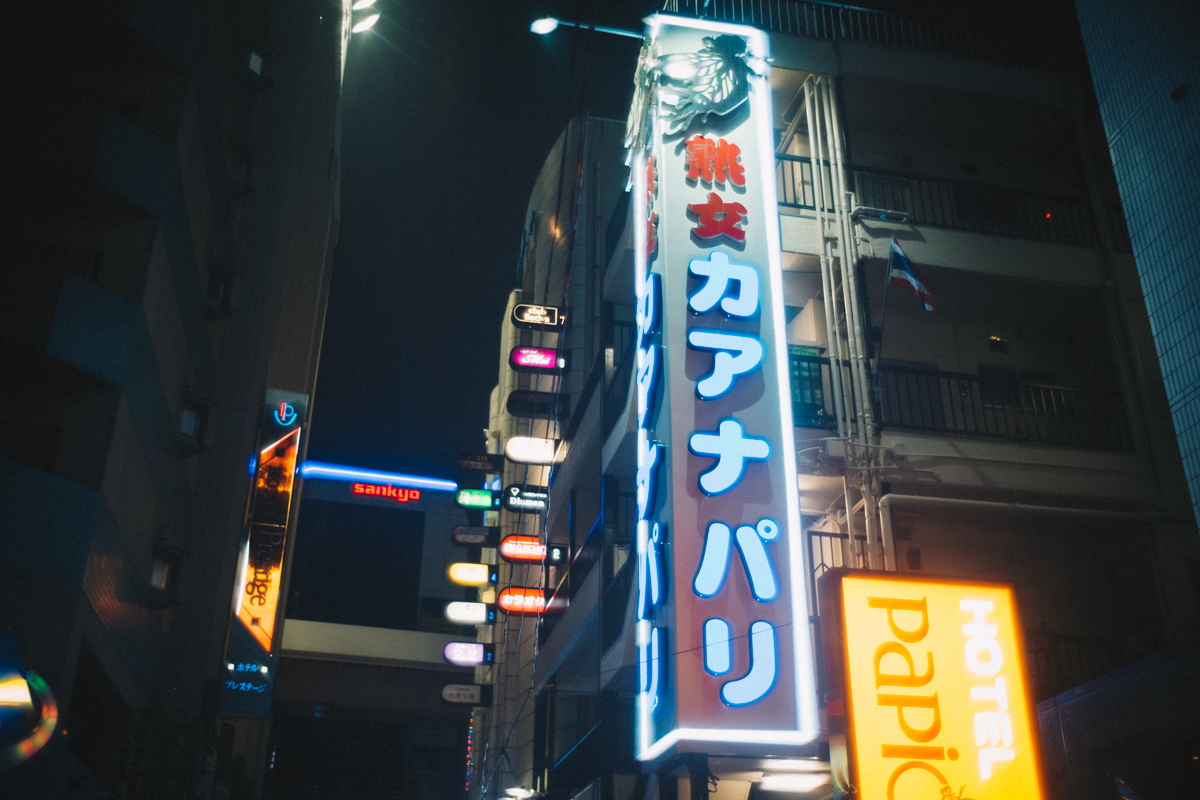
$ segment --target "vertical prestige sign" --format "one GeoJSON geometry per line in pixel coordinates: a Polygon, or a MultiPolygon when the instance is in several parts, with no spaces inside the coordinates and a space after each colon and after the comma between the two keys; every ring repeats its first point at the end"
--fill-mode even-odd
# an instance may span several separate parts
{"type": "Polygon", "coordinates": [[[659,15],[649,18],[627,136],[632,151],[637,317],[638,466],[637,471],[638,624],[639,668],[637,758],[648,761],[673,751],[779,754],[818,737],[818,719],[801,538],[784,319],[770,88],[766,77],[767,37],[753,28],[659,15]]]}
{"type": "Polygon", "coordinates": [[[227,675],[223,676],[219,710],[223,716],[268,716],[275,664],[271,654],[276,625],[287,529],[290,516],[300,445],[301,427],[306,418],[308,395],[268,389],[259,436],[260,444],[253,463],[253,481],[247,532],[239,557],[233,619],[226,648],[227,675]]]}
{"type": "Polygon", "coordinates": [[[899,800],[958,797],[980,800],[1037,800],[1041,797],[1033,712],[1025,684],[1024,663],[1012,587],[1004,584],[954,579],[938,579],[832,570],[821,578],[824,648],[829,679],[827,706],[834,777],[841,791],[856,785],[859,797],[899,800]]]}

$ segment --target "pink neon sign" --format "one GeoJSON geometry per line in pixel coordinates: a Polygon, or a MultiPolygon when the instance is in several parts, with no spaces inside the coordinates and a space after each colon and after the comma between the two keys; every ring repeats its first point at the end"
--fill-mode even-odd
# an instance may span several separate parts
{"type": "Polygon", "coordinates": [[[514,369],[536,371],[557,371],[565,367],[565,359],[558,354],[556,350],[551,349],[521,346],[513,349],[510,355],[510,362],[514,369]]]}

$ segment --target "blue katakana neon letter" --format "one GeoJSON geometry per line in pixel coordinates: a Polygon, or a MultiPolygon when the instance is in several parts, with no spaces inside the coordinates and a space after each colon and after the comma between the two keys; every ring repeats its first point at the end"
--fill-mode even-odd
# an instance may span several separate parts
{"type": "Polygon", "coordinates": [[[723,675],[732,668],[732,654],[731,631],[729,623],[719,618],[714,618],[706,621],[703,630],[704,668],[712,675],[723,675]]]}
{"type": "Polygon", "coordinates": [[[698,382],[696,389],[698,396],[706,400],[720,397],[731,389],[737,376],[748,373],[760,366],[764,350],[760,342],[754,335],[723,332],[703,329],[692,329],[688,334],[688,344],[694,348],[715,351],[712,371],[698,382]]]}
{"type": "Polygon", "coordinates": [[[637,298],[636,317],[638,336],[637,347],[644,347],[645,339],[657,329],[660,320],[661,300],[661,276],[656,273],[649,273],[637,298]]]}
{"type": "MultiPolygon", "coordinates": [[[[775,599],[778,589],[764,541],[772,541],[778,536],[779,526],[772,520],[763,518],[756,527],[740,526],[736,532],[737,547],[746,570],[751,590],[756,600],[766,602],[775,599]]],[[[694,592],[701,597],[713,597],[721,590],[728,572],[733,540],[729,526],[719,522],[711,522],[707,529],[705,546],[693,586],[694,592]]]]}
{"type": "Polygon", "coordinates": [[[645,430],[641,429],[638,433],[638,441],[636,485],[637,508],[638,520],[644,520],[654,501],[654,484],[655,474],[659,460],[660,450],[657,444],[649,440],[645,430]]]}
{"type": "Polygon", "coordinates": [[[659,370],[659,352],[660,348],[655,344],[637,351],[637,363],[636,380],[638,395],[638,428],[644,428],[652,415],[652,407],[655,400],[655,389],[657,382],[659,370]]]}
{"type": "Polygon", "coordinates": [[[689,438],[689,449],[696,455],[715,457],[718,461],[713,468],[699,476],[699,486],[706,494],[717,495],[729,490],[740,481],[747,460],[766,460],[770,453],[770,446],[766,439],[745,436],[743,426],[735,418],[720,421],[718,433],[694,432],[689,438]]]}
{"type": "Polygon", "coordinates": [[[758,309],[759,280],[757,271],[752,266],[732,263],[724,252],[714,251],[706,260],[696,259],[689,262],[689,270],[692,274],[707,279],[702,287],[689,298],[689,306],[695,313],[702,314],[710,312],[719,302],[723,311],[730,316],[745,318],[754,315],[758,309]],[[737,296],[726,296],[735,281],[738,285],[737,296]]]}
{"type": "Polygon", "coordinates": [[[767,694],[773,686],[777,671],[776,660],[775,631],[770,623],[760,620],[752,623],[750,627],[750,655],[751,667],[745,676],[739,679],[727,682],[721,689],[722,700],[727,704],[733,706],[744,706],[759,700],[767,694]]]}
{"type": "Polygon", "coordinates": [[[654,626],[645,635],[646,639],[639,644],[640,689],[642,693],[649,695],[650,704],[652,711],[657,711],[659,704],[663,650],[662,634],[660,628],[654,626]]]}
{"type": "Polygon", "coordinates": [[[665,526],[643,520],[637,524],[647,528],[643,559],[639,572],[638,619],[648,619],[652,608],[659,605],[665,595],[665,577],[663,569],[661,552],[665,537],[665,526]]]}

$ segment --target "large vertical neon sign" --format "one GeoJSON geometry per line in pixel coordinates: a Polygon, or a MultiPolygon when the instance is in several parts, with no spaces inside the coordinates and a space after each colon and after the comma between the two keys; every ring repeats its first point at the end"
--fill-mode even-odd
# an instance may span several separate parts
{"type": "Polygon", "coordinates": [[[276,661],[271,655],[276,632],[287,531],[292,511],[303,424],[307,411],[308,395],[268,390],[260,427],[260,441],[255,458],[247,527],[239,555],[232,618],[225,653],[225,668],[221,683],[219,710],[223,716],[266,717],[269,713],[276,661]]]}
{"type": "Polygon", "coordinates": [[[637,516],[639,680],[637,758],[648,761],[670,752],[778,753],[816,739],[818,727],[788,378],[770,91],[766,76],[767,37],[752,28],[658,15],[649,19],[628,133],[634,181],[635,278],[637,295],[637,516]]]}

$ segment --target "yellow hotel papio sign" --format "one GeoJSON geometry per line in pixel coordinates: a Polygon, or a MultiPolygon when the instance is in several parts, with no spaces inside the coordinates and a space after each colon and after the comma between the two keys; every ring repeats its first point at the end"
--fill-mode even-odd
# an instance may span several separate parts
{"type": "Polygon", "coordinates": [[[829,683],[826,701],[835,782],[862,800],[1037,800],[1042,797],[1033,714],[1024,676],[1024,658],[1012,587],[1004,584],[835,570],[822,578],[821,597],[822,632],[829,683]]]}

